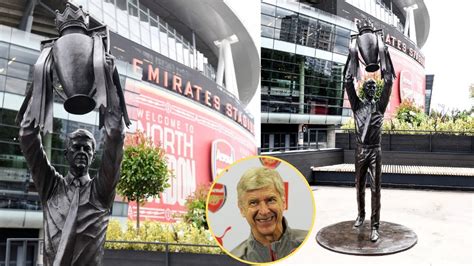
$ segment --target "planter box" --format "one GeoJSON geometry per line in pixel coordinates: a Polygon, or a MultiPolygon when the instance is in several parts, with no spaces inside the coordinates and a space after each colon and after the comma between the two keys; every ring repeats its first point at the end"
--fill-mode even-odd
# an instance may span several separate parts
{"type": "MultiPolygon", "coordinates": [[[[396,134],[382,134],[382,150],[385,151],[421,152],[460,153],[474,153],[474,136],[462,136],[439,134],[426,135],[396,134]]],[[[336,133],[336,148],[341,148],[345,150],[354,150],[356,147],[356,142],[355,133],[336,133]]]]}
{"type": "Polygon", "coordinates": [[[224,265],[228,266],[237,265],[246,265],[226,255],[210,254],[184,253],[175,253],[173,252],[167,253],[155,251],[127,250],[113,250],[107,249],[104,254],[103,265],[106,266],[130,266],[128,265],[145,266],[167,265],[174,266],[187,266],[191,265],[202,266],[217,266],[224,265]]]}

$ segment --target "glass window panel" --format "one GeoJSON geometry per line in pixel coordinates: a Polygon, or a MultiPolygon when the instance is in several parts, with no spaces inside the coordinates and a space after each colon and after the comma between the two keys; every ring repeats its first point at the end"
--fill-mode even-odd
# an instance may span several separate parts
{"type": "Polygon", "coordinates": [[[0,42],[0,57],[7,58],[8,58],[9,45],[8,43],[0,42]]]}
{"type": "Polygon", "coordinates": [[[191,68],[195,68],[196,67],[195,65],[194,58],[195,60],[194,55],[192,48],[191,50],[190,48],[189,58],[190,62],[189,63],[191,68]]]}
{"type": "Polygon", "coordinates": [[[149,10],[149,12],[150,20],[157,21],[158,21],[159,18],[158,17],[153,11],[149,10]]]}
{"type": "Polygon", "coordinates": [[[350,38],[350,30],[336,26],[335,28],[336,30],[336,34],[342,37],[349,38],[350,38]]]}
{"type": "Polygon", "coordinates": [[[89,1],[89,11],[92,16],[96,19],[100,21],[103,21],[102,10],[101,5],[101,1],[89,1]]]}
{"type": "Polygon", "coordinates": [[[114,17],[110,16],[107,14],[105,14],[104,19],[104,23],[108,26],[110,30],[115,31],[117,31],[116,21],[114,17]]]}
{"type": "Polygon", "coordinates": [[[160,51],[162,55],[168,56],[168,42],[167,29],[162,26],[160,26],[160,51]]]}
{"type": "Polygon", "coordinates": [[[148,23],[149,19],[148,14],[143,12],[142,10],[140,13],[140,20],[141,22],[145,22],[148,23]]]}
{"type": "Polygon", "coordinates": [[[338,35],[336,35],[335,40],[334,52],[337,53],[344,54],[344,55],[348,54],[348,51],[350,39],[348,38],[342,37],[338,35]]]}
{"type": "Polygon", "coordinates": [[[168,45],[169,53],[169,58],[176,60],[176,44],[174,36],[170,35],[168,35],[168,41],[169,47],[168,45]]]}
{"type": "Polygon", "coordinates": [[[262,14],[261,17],[261,25],[264,26],[269,26],[274,27],[275,25],[275,18],[264,14],[262,14]]]}
{"type": "Polygon", "coordinates": [[[160,47],[159,30],[158,23],[155,21],[151,20],[150,34],[151,36],[151,45],[152,49],[158,52],[160,52],[160,47]]]}
{"type": "Polygon", "coordinates": [[[280,29],[280,40],[289,42],[294,43],[296,40],[296,36],[298,24],[298,17],[296,13],[285,11],[287,10],[282,10],[278,11],[277,9],[277,18],[275,22],[275,27],[280,29]]]}
{"type": "Polygon", "coordinates": [[[104,13],[109,15],[110,16],[115,18],[115,9],[114,0],[104,0],[103,5],[103,7],[104,13]]]}
{"type": "Polygon", "coordinates": [[[7,77],[6,82],[5,91],[17,94],[24,95],[27,87],[27,86],[31,83],[25,80],[9,77],[7,77]]]}
{"type": "Polygon", "coordinates": [[[140,44],[141,42],[141,40],[139,36],[132,33],[130,36],[130,39],[135,42],[140,44]]]}
{"type": "Polygon", "coordinates": [[[264,37],[273,38],[274,29],[270,27],[267,27],[262,25],[261,28],[261,36],[264,37]]]}
{"type": "Polygon", "coordinates": [[[317,32],[317,38],[318,42],[317,43],[316,48],[328,51],[332,50],[332,43],[334,33],[333,29],[333,25],[322,21],[319,21],[317,32]]]}
{"type": "Polygon", "coordinates": [[[13,59],[18,62],[21,62],[29,64],[34,65],[38,58],[40,53],[37,51],[13,45],[11,45],[10,50],[10,58],[13,59]]]}
{"type": "Polygon", "coordinates": [[[183,54],[183,48],[182,44],[180,40],[177,40],[176,43],[176,51],[177,61],[181,63],[184,63],[183,54]]]}
{"type": "Polygon", "coordinates": [[[276,8],[277,7],[263,3],[261,5],[261,12],[262,14],[266,14],[271,16],[275,16],[275,12],[276,8]]]}
{"type": "Polygon", "coordinates": [[[148,15],[146,13],[140,12],[140,24],[141,36],[142,44],[148,47],[151,47],[150,32],[148,19],[148,15]]]}
{"type": "Polygon", "coordinates": [[[128,26],[123,25],[120,23],[117,24],[118,28],[118,33],[123,36],[129,38],[129,30],[128,26]]]}
{"type": "Polygon", "coordinates": [[[129,0],[129,2],[135,5],[136,7],[137,5],[137,0],[129,0]]]}
{"type": "Polygon", "coordinates": [[[142,2],[139,3],[140,10],[146,13],[148,13],[148,9],[144,4],[143,6],[142,2]]]}
{"type": "Polygon", "coordinates": [[[292,19],[297,18],[297,14],[294,12],[287,10],[279,8],[276,9],[276,14],[275,27],[280,28],[284,27],[288,27],[288,21],[290,21],[290,23],[292,19]]]}
{"type": "MultiPolygon", "coordinates": [[[[0,75],[0,92],[4,91],[5,87],[5,83],[6,77],[4,75],[0,75]]],[[[3,103],[3,94],[1,98],[0,96],[0,102],[3,103]]]]}
{"type": "Polygon", "coordinates": [[[189,59],[189,50],[187,46],[186,45],[183,49],[183,63],[187,66],[191,67],[189,59]]]}
{"type": "Polygon", "coordinates": [[[116,0],[116,7],[121,10],[127,10],[127,0],[116,0]]]}
{"type": "MultiPolygon", "coordinates": [[[[10,61],[8,65],[7,74],[9,76],[15,77],[17,78],[28,79],[32,78],[33,71],[31,65],[20,63],[14,61],[10,61]]],[[[0,63],[0,68],[2,67],[0,63]]]]}
{"type": "Polygon", "coordinates": [[[7,65],[8,67],[7,61],[8,63],[7,59],[0,58],[0,74],[1,74],[5,75],[7,71],[7,65]]]}
{"type": "MultiPolygon", "coordinates": [[[[128,17],[127,4],[126,0],[116,0],[116,12],[117,20],[119,24],[121,23],[125,25],[129,24],[128,23],[128,17]]],[[[120,25],[119,27],[119,32],[120,30],[120,25]]],[[[127,35],[128,37],[128,34],[127,35]]]]}
{"type": "MultiPolygon", "coordinates": [[[[140,34],[139,22],[138,13],[138,9],[132,5],[129,4],[128,6],[129,18],[129,25],[130,29],[129,29],[132,36],[135,34],[138,35],[140,34]]],[[[139,36],[138,38],[138,43],[140,43],[139,36]]]]}

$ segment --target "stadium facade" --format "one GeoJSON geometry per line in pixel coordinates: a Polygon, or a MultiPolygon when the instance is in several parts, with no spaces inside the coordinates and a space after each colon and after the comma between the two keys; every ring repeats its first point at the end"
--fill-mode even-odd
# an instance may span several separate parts
{"type": "Polygon", "coordinates": [[[262,0],[261,11],[261,53],[262,57],[261,88],[261,118],[262,126],[261,145],[262,151],[285,151],[305,147],[330,148],[334,145],[335,129],[350,118],[351,114],[350,106],[343,88],[343,68],[347,58],[351,35],[358,34],[356,23],[365,18],[370,19],[376,28],[383,30],[383,40],[388,46],[394,65],[397,77],[394,83],[391,99],[386,115],[390,117],[402,100],[411,100],[421,107],[425,107],[425,84],[424,57],[420,50],[428,37],[430,22],[428,13],[423,0],[404,1],[400,0],[343,0],[327,1],[305,0],[262,0]]]}
{"type": "MultiPolygon", "coordinates": [[[[170,179],[170,186],[159,200],[151,200],[141,209],[141,218],[172,222],[185,211],[184,205],[187,197],[201,184],[209,184],[220,170],[236,160],[257,153],[254,115],[248,112],[246,107],[256,93],[259,84],[260,66],[259,51],[242,18],[223,0],[187,1],[183,0],[165,1],[137,0],[74,0],[69,2],[77,9],[80,5],[89,15],[90,28],[104,24],[108,25],[110,53],[115,57],[132,124],[130,132],[141,129],[164,147],[174,177],[170,179]]],[[[40,53],[40,41],[58,36],[54,25],[55,9],[64,10],[66,0],[21,0],[17,1],[1,1],[0,6],[0,258],[4,251],[5,239],[11,237],[40,237],[42,224],[42,215],[40,203],[18,143],[18,126],[13,122],[24,98],[27,87],[31,84],[33,67],[40,53]]],[[[58,97],[54,104],[54,132],[43,137],[43,144],[54,167],[63,174],[68,170],[63,154],[65,135],[78,128],[88,129],[100,140],[97,111],[79,116],[67,113],[62,106],[62,100],[58,97]]],[[[136,206],[123,202],[117,197],[111,214],[117,218],[126,220],[129,215],[135,217],[136,206]]],[[[100,158],[101,146],[96,157],[100,158]]]]}

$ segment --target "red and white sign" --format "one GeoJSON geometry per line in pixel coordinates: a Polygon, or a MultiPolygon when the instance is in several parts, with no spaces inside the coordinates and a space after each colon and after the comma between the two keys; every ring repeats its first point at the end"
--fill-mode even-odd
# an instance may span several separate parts
{"type": "Polygon", "coordinates": [[[407,70],[402,70],[399,75],[399,79],[400,97],[401,101],[409,101],[413,102],[416,106],[424,108],[425,104],[425,97],[424,90],[421,89],[421,85],[417,79],[413,78],[413,73],[407,70]]]}
{"type": "MultiPolygon", "coordinates": [[[[167,154],[168,164],[174,175],[169,179],[170,187],[166,189],[159,199],[149,199],[143,207],[140,206],[140,218],[144,220],[148,219],[172,222],[179,219],[179,215],[185,213],[185,202],[189,195],[194,192],[199,184],[208,184],[212,182],[211,157],[211,145],[217,139],[225,141],[234,153],[233,159],[235,160],[256,154],[256,146],[254,136],[235,122],[221,114],[183,97],[139,81],[127,79],[125,87],[127,104],[129,105],[130,116],[136,127],[152,138],[155,144],[161,145],[167,154]]],[[[129,218],[135,219],[136,211],[136,203],[132,201],[129,205],[129,218]]]]}
{"type": "Polygon", "coordinates": [[[259,159],[262,165],[267,168],[271,169],[275,169],[281,162],[280,160],[275,158],[269,157],[259,157],[259,159]]]}
{"type": "Polygon", "coordinates": [[[208,210],[214,213],[221,209],[226,201],[227,196],[227,192],[225,184],[215,183],[210,193],[208,205],[208,210]]]}
{"type": "Polygon", "coordinates": [[[212,172],[212,179],[214,180],[220,173],[223,170],[234,162],[235,162],[235,149],[226,141],[222,139],[217,139],[212,142],[211,160],[212,172]]]}

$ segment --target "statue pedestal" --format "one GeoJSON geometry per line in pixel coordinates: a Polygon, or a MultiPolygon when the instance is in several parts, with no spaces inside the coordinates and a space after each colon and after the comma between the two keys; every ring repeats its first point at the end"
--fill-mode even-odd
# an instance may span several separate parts
{"type": "Polygon", "coordinates": [[[402,225],[381,221],[379,228],[379,239],[375,242],[370,242],[370,220],[366,220],[362,226],[358,228],[353,227],[354,221],[345,221],[328,226],[322,229],[317,233],[316,240],[323,247],[336,252],[354,255],[386,255],[404,251],[414,246],[417,242],[417,235],[410,229],[402,225]]]}

